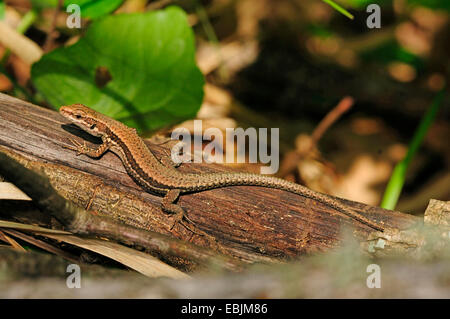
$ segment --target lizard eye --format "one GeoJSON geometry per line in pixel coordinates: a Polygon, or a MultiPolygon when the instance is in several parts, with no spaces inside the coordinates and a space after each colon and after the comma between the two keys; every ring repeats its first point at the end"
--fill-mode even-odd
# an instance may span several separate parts
{"type": "Polygon", "coordinates": [[[91,125],[90,129],[93,130],[96,126],[96,124],[92,124],[94,125],[91,125]]]}
{"type": "Polygon", "coordinates": [[[75,116],[78,120],[79,118],[80,120],[81,116],[80,114],[76,114],[75,116]]]}

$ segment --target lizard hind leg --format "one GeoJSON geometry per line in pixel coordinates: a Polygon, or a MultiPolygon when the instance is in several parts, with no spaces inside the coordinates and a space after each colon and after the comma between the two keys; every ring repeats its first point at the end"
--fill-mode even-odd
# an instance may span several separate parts
{"type": "Polygon", "coordinates": [[[177,168],[183,163],[179,162],[174,162],[170,156],[168,155],[169,156],[164,156],[160,158],[161,163],[165,166],[171,168],[177,168]]]}
{"type": "Polygon", "coordinates": [[[167,193],[163,199],[161,204],[162,210],[168,213],[176,215],[174,221],[170,229],[171,231],[177,223],[181,224],[186,228],[193,233],[203,235],[192,229],[188,225],[183,222],[183,218],[184,219],[191,224],[195,224],[186,216],[185,210],[182,207],[175,203],[179,197],[180,193],[180,189],[170,189],[167,193]]]}

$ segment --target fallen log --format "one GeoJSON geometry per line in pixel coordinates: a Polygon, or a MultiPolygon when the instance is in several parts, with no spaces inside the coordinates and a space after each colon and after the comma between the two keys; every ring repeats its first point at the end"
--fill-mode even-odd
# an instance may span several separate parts
{"type": "MultiPolygon", "coordinates": [[[[367,226],[340,213],[322,203],[280,190],[249,186],[234,186],[181,196],[178,202],[187,212],[188,217],[206,236],[195,234],[179,223],[171,232],[173,218],[161,210],[161,197],[147,193],[136,184],[126,172],[119,158],[109,151],[100,159],[92,159],[85,156],[75,156],[74,152],[63,147],[69,145],[69,139],[80,137],[90,142],[99,141],[70,124],[56,112],[5,95],[0,93],[0,151],[15,155],[16,159],[28,168],[45,173],[53,186],[61,195],[80,206],[96,212],[100,216],[108,216],[117,221],[143,229],[169,235],[202,246],[214,249],[220,253],[247,261],[268,261],[300,256],[308,253],[327,250],[341,244],[342,230],[346,227],[352,227],[354,236],[364,242],[373,230],[367,226]]],[[[419,221],[417,217],[339,198],[343,204],[386,227],[393,228],[406,228],[419,221]]],[[[184,164],[178,169],[183,172],[224,172],[232,169],[218,165],[217,164],[184,164]]],[[[166,147],[146,143],[158,158],[170,153],[166,147]]]]}

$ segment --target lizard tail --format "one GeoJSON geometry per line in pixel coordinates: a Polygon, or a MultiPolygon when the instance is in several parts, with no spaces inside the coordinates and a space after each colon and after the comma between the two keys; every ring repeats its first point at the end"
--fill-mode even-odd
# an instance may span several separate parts
{"type": "MultiPolygon", "coordinates": [[[[258,186],[283,190],[289,192],[314,200],[318,201],[342,213],[347,216],[360,222],[370,227],[379,231],[383,231],[384,227],[353,210],[342,204],[339,200],[324,194],[316,192],[304,186],[282,179],[275,177],[249,173],[238,173],[234,174],[226,173],[212,173],[210,174],[203,174],[202,179],[209,181],[207,182],[195,185],[196,184],[189,185],[191,188],[194,187],[195,191],[199,191],[230,186],[258,186]]],[[[192,181],[196,180],[195,176],[192,181]]]]}

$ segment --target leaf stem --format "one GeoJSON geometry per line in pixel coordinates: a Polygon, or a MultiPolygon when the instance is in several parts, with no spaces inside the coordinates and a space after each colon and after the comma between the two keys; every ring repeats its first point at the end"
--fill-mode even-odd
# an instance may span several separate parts
{"type": "Polygon", "coordinates": [[[220,62],[218,70],[219,72],[219,77],[223,80],[227,79],[227,75],[225,72],[224,66],[224,62],[219,45],[219,41],[212,25],[210,21],[207,13],[204,7],[198,1],[197,6],[197,15],[202,24],[204,30],[208,39],[214,46],[217,52],[218,57],[220,62]]]}
{"type": "MultiPolygon", "coordinates": [[[[17,33],[24,34],[32,24],[33,24],[37,17],[36,11],[33,10],[29,10],[23,17],[20,22],[16,29],[17,33]]],[[[8,49],[6,49],[0,62],[1,65],[5,65],[7,60],[10,55],[11,51],[8,49]]]]}

